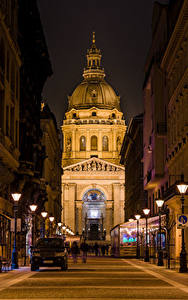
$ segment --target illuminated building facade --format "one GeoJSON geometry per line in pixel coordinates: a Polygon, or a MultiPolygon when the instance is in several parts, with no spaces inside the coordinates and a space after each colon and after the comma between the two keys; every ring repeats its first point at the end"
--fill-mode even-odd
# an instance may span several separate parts
{"type": "MultiPolygon", "coordinates": [[[[181,230],[176,228],[177,214],[181,213],[181,201],[176,186],[176,181],[180,180],[181,174],[184,175],[184,180],[188,182],[188,132],[187,128],[188,104],[188,34],[188,1],[169,1],[169,5],[155,3],[154,8],[152,26],[153,32],[152,41],[145,68],[144,97],[144,142],[144,189],[148,191],[148,206],[151,210],[151,214],[154,215],[158,213],[155,200],[162,197],[165,201],[165,206],[170,211],[164,211],[169,213],[169,222],[172,226],[170,232],[170,252],[171,258],[176,258],[180,255],[181,241],[181,230]]],[[[188,232],[185,228],[186,241],[186,248],[188,248],[188,232]]],[[[187,208],[188,207],[185,203],[185,213],[188,213],[187,208]]]]}
{"type": "Polygon", "coordinates": [[[13,214],[12,207],[13,209],[13,201],[10,195],[12,191],[12,184],[15,179],[15,175],[18,170],[19,164],[19,118],[20,96],[20,65],[21,67],[20,53],[17,40],[18,32],[18,28],[17,24],[18,20],[18,5],[17,1],[7,1],[3,0],[0,5],[0,257],[2,256],[6,257],[10,256],[10,218],[13,214]]]}
{"type": "Polygon", "coordinates": [[[62,157],[63,174],[62,179],[62,192],[63,222],[70,226],[74,232],[85,235],[89,239],[100,239],[105,238],[110,239],[110,229],[115,225],[124,221],[124,186],[125,180],[124,167],[120,166],[120,154],[121,144],[125,133],[126,127],[123,115],[120,109],[120,99],[112,88],[104,79],[105,75],[104,70],[101,66],[101,52],[96,46],[94,33],[91,47],[87,53],[87,66],[84,70],[83,75],[84,79],[76,88],[68,100],[69,104],[62,127],[64,149],[62,157]]]}

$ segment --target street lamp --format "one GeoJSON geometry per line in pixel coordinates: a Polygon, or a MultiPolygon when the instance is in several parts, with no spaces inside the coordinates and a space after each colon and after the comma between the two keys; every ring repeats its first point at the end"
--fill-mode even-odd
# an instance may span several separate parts
{"type": "Polygon", "coordinates": [[[66,226],[63,222],[62,228],[63,232],[63,239],[65,242],[66,236],[66,226]]]}
{"type": "Polygon", "coordinates": [[[148,221],[147,223],[148,216],[150,212],[150,209],[146,208],[144,210],[143,208],[144,215],[145,213],[146,225],[146,240],[145,244],[146,242],[145,248],[146,246],[145,251],[145,256],[144,260],[145,262],[149,262],[149,255],[148,240],[148,221]]]}
{"type": "Polygon", "coordinates": [[[47,216],[48,213],[46,211],[42,211],[44,212],[41,212],[41,215],[43,219],[42,226],[43,227],[42,230],[42,237],[45,238],[45,220],[47,216]]]}
{"type": "Polygon", "coordinates": [[[34,246],[35,242],[35,235],[34,237],[35,233],[35,221],[34,214],[37,208],[37,205],[35,204],[33,204],[29,206],[31,211],[32,217],[32,246],[34,246]]]}
{"type": "Polygon", "coordinates": [[[159,209],[159,242],[158,257],[158,266],[162,266],[164,265],[163,258],[163,254],[161,242],[162,242],[161,239],[161,209],[164,203],[164,200],[160,199],[158,199],[157,198],[156,203],[159,209]]]}
{"type": "Polygon", "coordinates": [[[11,194],[14,201],[14,242],[12,254],[12,260],[11,269],[17,269],[19,268],[18,263],[18,259],[17,246],[16,241],[17,225],[17,214],[18,206],[18,202],[21,196],[21,194],[19,193],[13,193],[11,194]]]}
{"type": "Polygon", "coordinates": [[[50,225],[50,238],[52,235],[52,224],[54,220],[54,217],[52,216],[49,217],[50,225]]]}
{"type": "Polygon", "coordinates": [[[62,227],[62,223],[60,222],[58,222],[58,232],[60,236],[62,233],[61,231],[62,227]]]}
{"type": "Polygon", "coordinates": [[[140,252],[139,237],[139,220],[141,216],[138,214],[136,215],[135,216],[135,217],[137,221],[137,247],[136,258],[139,259],[140,257],[140,252]]]}
{"type": "MultiPolygon", "coordinates": [[[[182,230],[181,228],[182,234],[181,233],[182,241],[180,256],[180,265],[179,272],[183,273],[187,272],[187,260],[186,255],[187,255],[186,251],[184,235],[184,228],[182,224],[182,230]]],[[[181,195],[181,201],[182,207],[181,205],[182,210],[181,212],[183,217],[184,213],[184,194],[185,194],[188,187],[188,185],[183,182],[183,180],[182,179],[182,183],[177,184],[177,189],[178,187],[179,192],[181,195]]]]}

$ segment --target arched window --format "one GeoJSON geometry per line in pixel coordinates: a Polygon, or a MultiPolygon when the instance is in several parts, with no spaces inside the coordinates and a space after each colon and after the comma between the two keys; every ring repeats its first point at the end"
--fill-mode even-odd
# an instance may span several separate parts
{"type": "Polygon", "coordinates": [[[81,136],[80,139],[80,151],[86,151],[86,137],[85,136],[81,136]]]}
{"type": "Polygon", "coordinates": [[[104,151],[108,151],[109,145],[108,141],[108,137],[107,136],[103,136],[102,143],[102,150],[104,151]]]}
{"type": "Polygon", "coordinates": [[[95,151],[96,149],[97,151],[98,145],[97,136],[92,136],[91,139],[91,150],[95,151]]]}

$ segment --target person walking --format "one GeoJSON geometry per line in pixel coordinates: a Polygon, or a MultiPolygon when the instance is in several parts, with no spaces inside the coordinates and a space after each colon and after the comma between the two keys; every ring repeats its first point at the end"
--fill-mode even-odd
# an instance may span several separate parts
{"type": "Polygon", "coordinates": [[[73,261],[75,263],[77,263],[77,257],[79,253],[79,248],[76,241],[74,241],[72,245],[71,250],[73,261]]]}
{"type": "Polygon", "coordinates": [[[82,252],[82,262],[85,263],[86,263],[87,259],[87,253],[89,248],[88,245],[84,239],[84,242],[82,242],[80,248],[82,252]]]}
{"type": "Polygon", "coordinates": [[[98,256],[99,254],[99,246],[97,242],[96,242],[94,246],[95,256],[98,256]]]}
{"type": "Polygon", "coordinates": [[[106,248],[106,255],[108,256],[109,249],[109,245],[107,243],[106,248]]]}
{"type": "Polygon", "coordinates": [[[105,256],[105,252],[106,248],[105,245],[102,245],[101,248],[102,256],[105,256]]]}

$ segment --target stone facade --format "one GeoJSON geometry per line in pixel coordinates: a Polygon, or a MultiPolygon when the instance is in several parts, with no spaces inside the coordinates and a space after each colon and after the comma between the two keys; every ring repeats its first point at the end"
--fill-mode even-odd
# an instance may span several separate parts
{"type": "Polygon", "coordinates": [[[10,241],[10,219],[13,215],[13,200],[11,199],[12,185],[15,180],[15,175],[19,167],[19,119],[20,97],[20,68],[21,64],[20,53],[17,40],[18,32],[18,28],[17,24],[18,20],[18,5],[17,1],[11,2],[1,1],[0,6],[0,257],[2,256],[6,257],[10,255],[9,249],[10,241]]]}
{"type": "MultiPolygon", "coordinates": [[[[155,203],[156,199],[162,197],[165,201],[164,213],[168,215],[167,219],[171,227],[169,244],[174,245],[170,247],[170,254],[173,259],[179,257],[181,245],[181,230],[177,229],[176,223],[177,219],[177,214],[181,213],[181,201],[176,186],[176,182],[184,175],[185,182],[188,182],[188,168],[187,164],[188,158],[188,138],[187,134],[188,130],[187,124],[188,108],[188,43],[188,1],[169,1],[169,5],[163,5],[155,2],[152,25],[153,31],[152,43],[146,65],[146,74],[144,86],[144,106],[145,110],[144,119],[144,187],[148,192],[148,205],[151,210],[152,215],[158,214],[158,210],[155,203]]],[[[186,247],[188,247],[188,232],[185,228],[186,242],[186,247]]],[[[187,208],[187,197],[185,203],[185,213],[188,213],[187,208]]]]}
{"type": "Polygon", "coordinates": [[[64,146],[62,160],[63,171],[62,182],[62,202],[63,212],[62,219],[64,223],[72,228],[73,231],[79,234],[83,234],[89,239],[106,238],[110,241],[110,229],[117,224],[124,221],[124,185],[125,181],[124,168],[120,166],[120,150],[126,128],[122,113],[119,106],[119,98],[111,87],[104,79],[105,75],[104,70],[101,66],[101,52],[96,48],[94,35],[92,45],[88,51],[87,58],[87,66],[83,74],[84,80],[75,90],[69,98],[69,108],[65,116],[62,128],[64,146]]]}
{"type": "Polygon", "coordinates": [[[130,220],[128,219],[133,218],[137,214],[142,214],[142,209],[146,206],[143,185],[143,114],[140,114],[131,119],[129,126],[124,138],[121,151],[121,162],[125,167],[126,180],[125,189],[125,220],[130,220]]]}
{"type": "Polygon", "coordinates": [[[47,211],[49,216],[54,216],[56,222],[61,221],[61,152],[59,132],[57,128],[56,120],[54,114],[50,110],[49,105],[42,103],[41,107],[40,124],[41,122],[42,140],[41,142],[45,152],[44,164],[42,172],[42,177],[46,186],[46,191],[47,195],[46,196],[47,200],[43,207],[47,211]]]}

